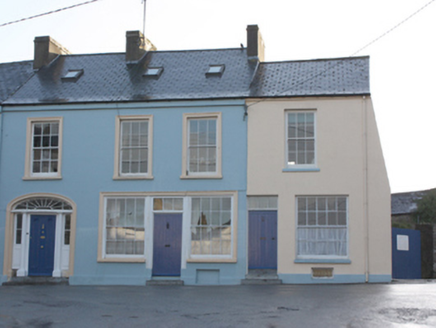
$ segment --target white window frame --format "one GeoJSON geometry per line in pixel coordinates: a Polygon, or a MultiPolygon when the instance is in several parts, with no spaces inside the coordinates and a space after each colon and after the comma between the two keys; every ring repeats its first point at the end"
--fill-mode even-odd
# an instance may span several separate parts
{"type": "Polygon", "coordinates": [[[317,166],[317,119],[316,110],[285,110],[285,123],[286,121],[285,128],[285,167],[289,169],[295,169],[314,168],[318,167],[317,166]],[[288,143],[291,138],[288,133],[289,129],[288,130],[289,122],[289,114],[294,114],[298,116],[298,114],[313,114],[314,122],[314,134],[313,138],[297,137],[293,138],[298,142],[299,139],[304,140],[313,139],[314,143],[314,156],[313,163],[306,163],[300,164],[302,163],[289,164],[289,149],[288,143]]]}
{"type": "MultiPolygon", "coordinates": [[[[230,254],[192,254],[192,236],[191,234],[190,243],[191,248],[190,257],[192,259],[232,259],[234,256],[234,251],[233,247],[235,230],[234,229],[234,198],[229,195],[216,196],[201,195],[197,196],[192,196],[191,199],[190,220],[189,225],[191,233],[193,227],[199,226],[192,224],[192,200],[195,198],[199,198],[200,200],[206,198],[211,199],[215,198],[216,199],[229,198],[230,200],[230,254]]],[[[218,226],[223,228],[223,225],[218,226]]]]}
{"type": "MultiPolygon", "coordinates": [[[[322,260],[345,260],[349,258],[349,197],[345,195],[307,195],[303,196],[295,196],[295,224],[296,228],[295,232],[296,254],[296,259],[307,260],[311,260],[315,259],[322,260]],[[318,224],[314,225],[299,225],[299,200],[304,198],[316,198],[314,199],[324,198],[328,199],[329,198],[344,198],[346,203],[346,217],[345,215],[346,225],[327,225],[329,224],[321,225],[318,224]],[[309,254],[303,255],[299,254],[299,236],[298,236],[300,227],[302,229],[332,229],[339,228],[346,229],[345,236],[345,255],[323,255],[309,254]]],[[[316,219],[318,222],[318,207],[316,210],[316,219]]],[[[307,220],[308,222],[308,215],[306,211],[307,220]]],[[[328,201],[327,204],[328,207],[328,201]]]]}
{"type": "Polygon", "coordinates": [[[218,179],[222,178],[222,116],[221,112],[216,112],[214,113],[185,113],[183,116],[183,137],[182,141],[183,145],[182,152],[182,170],[181,179],[218,179]],[[200,120],[203,119],[216,119],[216,167],[214,172],[189,172],[189,124],[190,120],[200,120]]]}
{"type": "Polygon", "coordinates": [[[145,262],[146,246],[146,236],[147,232],[146,221],[147,205],[145,197],[138,195],[132,195],[121,194],[117,195],[101,195],[100,202],[100,212],[99,235],[99,252],[98,262],[145,262]],[[107,219],[107,200],[115,200],[118,199],[144,199],[144,221],[143,225],[144,229],[144,248],[142,254],[106,254],[107,238],[107,231],[106,227],[107,219]]]}
{"type": "Polygon", "coordinates": [[[114,172],[113,179],[153,179],[152,170],[153,165],[152,161],[153,147],[153,115],[141,115],[129,116],[125,115],[116,117],[115,140],[114,172]],[[121,173],[121,144],[122,146],[121,133],[122,131],[121,124],[126,121],[148,121],[148,142],[147,149],[148,147],[147,169],[147,173],[121,173]]]}
{"type": "Polygon", "coordinates": [[[62,146],[63,124],[63,117],[40,117],[38,118],[27,118],[27,135],[26,146],[25,167],[25,171],[24,175],[23,180],[56,179],[62,179],[61,171],[62,165],[62,146]],[[34,146],[33,148],[34,135],[33,133],[35,124],[45,124],[45,123],[49,124],[54,123],[58,123],[58,151],[57,168],[57,172],[46,172],[48,173],[40,172],[33,173],[33,162],[34,146]]]}

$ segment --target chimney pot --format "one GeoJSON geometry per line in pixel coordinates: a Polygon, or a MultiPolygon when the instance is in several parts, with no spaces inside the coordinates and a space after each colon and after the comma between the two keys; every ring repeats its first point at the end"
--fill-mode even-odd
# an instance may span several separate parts
{"type": "Polygon", "coordinates": [[[247,55],[249,59],[249,60],[264,61],[264,56],[265,48],[264,44],[258,25],[248,25],[247,28],[247,55]]]}

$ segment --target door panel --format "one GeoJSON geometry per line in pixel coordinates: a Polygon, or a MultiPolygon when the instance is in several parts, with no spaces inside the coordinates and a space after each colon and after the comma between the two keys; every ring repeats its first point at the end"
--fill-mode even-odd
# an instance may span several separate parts
{"type": "Polygon", "coordinates": [[[181,256],[182,234],[182,214],[164,214],[159,213],[154,215],[153,255],[153,267],[152,272],[153,276],[180,276],[181,268],[181,256]]]}
{"type": "Polygon", "coordinates": [[[277,211],[249,211],[249,257],[248,262],[249,269],[277,269],[277,211]]]}
{"type": "Polygon", "coordinates": [[[56,219],[56,215],[31,215],[30,228],[29,253],[29,265],[28,276],[52,276],[54,265],[55,230],[56,219]]]}

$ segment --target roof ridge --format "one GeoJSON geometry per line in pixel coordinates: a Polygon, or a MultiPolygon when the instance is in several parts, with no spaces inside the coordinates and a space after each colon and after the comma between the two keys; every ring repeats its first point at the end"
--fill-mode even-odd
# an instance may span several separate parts
{"type": "Polygon", "coordinates": [[[308,59],[290,60],[278,61],[274,61],[260,62],[260,64],[269,64],[288,63],[308,62],[333,61],[346,60],[366,59],[368,59],[371,57],[369,56],[358,56],[354,57],[344,57],[328,58],[308,59]]]}

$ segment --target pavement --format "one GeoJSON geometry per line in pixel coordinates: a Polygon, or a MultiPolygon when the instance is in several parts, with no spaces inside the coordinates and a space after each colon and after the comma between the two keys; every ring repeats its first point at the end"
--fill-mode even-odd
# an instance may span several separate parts
{"type": "Polygon", "coordinates": [[[319,285],[252,285],[230,286],[86,286],[51,285],[0,286],[0,327],[36,327],[40,328],[63,327],[207,327],[264,327],[268,328],[283,327],[344,327],[349,328],[376,327],[436,327],[436,283],[424,281],[410,283],[400,281],[391,284],[319,285]]]}

